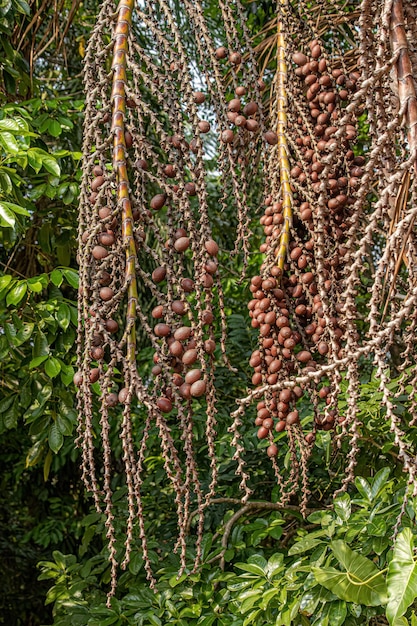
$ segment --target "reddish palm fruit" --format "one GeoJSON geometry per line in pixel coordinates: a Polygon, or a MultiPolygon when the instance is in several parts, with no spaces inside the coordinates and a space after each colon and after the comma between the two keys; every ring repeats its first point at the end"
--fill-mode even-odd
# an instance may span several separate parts
{"type": "Polygon", "coordinates": [[[256,120],[252,119],[248,119],[246,123],[246,129],[251,132],[257,132],[259,128],[259,124],[256,120]]]}
{"type": "Polygon", "coordinates": [[[125,404],[127,400],[129,392],[129,389],[127,388],[122,388],[119,392],[118,396],[118,400],[121,404],[125,404]]]}
{"type": "Polygon", "coordinates": [[[102,260],[106,258],[109,254],[108,250],[105,248],[101,246],[98,245],[93,247],[92,253],[93,257],[97,260],[102,260]]]}
{"type": "Polygon", "coordinates": [[[179,300],[176,300],[171,303],[171,308],[174,313],[180,315],[184,315],[186,311],[187,308],[185,303],[179,300]]]}
{"type": "Polygon", "coordinates": [[[166,276],[166,268],[161,266],[155,269],[152,273],[152,278],[154,282],[158,284],[164,280],[166,276]]]}
{"type": "Polygon", "coordinates": [[[168,413],[172,411],[172,402],[166,397],[159,397],[157,401],[157,406],[161,412],[166,413],[168,413]]]}
{"type": "Polygon", "coordinates": [[[164,310],[162,305],[158,305],[152,310],[151,314],[154,319],[161,319],[163,316],[163,310],[164,310]]]}
{"type": "Polygon", "coordinates": [[[200,369],[192,369],[187,372],[185,376],[185,382],[191,385],[197,381],[201,379],[201,377],[202,373],[200,369]]]}
{"type": "Polygon", "coordinates": [[[187,383],[183,383],[179,388],[179,393],[182,398],[187,399],[187,400],[191,398],[191,394],[190,389],[191,391],[191,385],[187,383]]]}
{"type": "Polygon", "coordinates": [[[78,371],[74,374],[73,381],[74,385],[78,387],[80,387],[82,383],[83,379],[82,374],[80,371],[78,371]]]}
{"type": "Polygon", "coordinates": [[[153,210],[160,210],[165,204],[167,199],[165,194],[157,194],[150,200],[150,205],[153,210]]]}
{"type": "Polygon", "coordinates": [[[132,147],[133,143],[133,138],[130,132],[129,131],[125,131],[124,135],[125,139],[125,143],[127,148],[129,149],[132,147]]]}
{"type": "Polygon", "coordinates": [[[205,102],[205,95],[201,92],[197,91],[199,92],[194,92],[193,95],[194,102],[197,104],[201,104],[205,102]]]}
{"type": "Polygon", "coordinates": [[[193,280],[189,278],[185,278],[183,279],[182,279],[180,284],[182,288],[186,293],[191,293],[193,290],[194,292],[195,285],[193,280]]]}
{"type": "Polygon", "coordinates": [[[218,60],[225,59],[227,56],[227,49],[224,47],[220,47],[216,49],[215,54],[215,55],[218,60]]]}
{"type": "Polygon", "coordinates": [[[160,323],[155,326],[154,330],[155,334],[159,337],[166,337],[170,334],[171,330],[170,326],[166,324],[162,323],[160,323]]]}
{"type": "Polygon", "coordinates": [[[238,52],[231,52],[231,53],[229,56],[229,60],[231,64],[235,65],[239,65],[242,61],[242,55],[238,52]]]}
{"type": "Polygon", "coordinates": [[[278,446],[277,448],[276,444],[271,444],[267,449],[267,454],[269,457],[273,457],[277,456],[278,452],[278,446]]]}
{"type": "Polygon", "coordinates": [[[102,287],[99,292],[99,295],[102,300],[106,302],[111,300],[114,296],[114,290],[109,287],[102,287]]]}
{"type": "Polygon", "coordinates": [[[115,320],[111,319],[107,319],[105,323],[105,327],[108,332],[112,333],[112,334],[117,332],[118,330],[118,324],[115,320]]]}
{"type": "Polygon", "coordinates": [[[107,407],[115,407],[118,403],[118,394],[116,393],[109,393],[105,398],[105,403],[107,407]]]}
{"type": "Polygon", "coordinates": [[[197,380],[197,381],[192,384],[191,383],[190,393],[192,397],[196,397],[196,398],[200,397],[204,395],[206,391],[206,384],[204,380],[197,380]]]}
{"type": "Polygon", "coordinates": [[[277,145],[278,141],[278,137],[276,133],[273,131],[268,131],[264,133],[264,138],[267,143],[272,146],[277,145]]]}
{"type": "Polygon", "coordinates": [[[241,109],[241,103],[240,99],[236,98],[233,98],[228,104],[228,110],[232,112],[239,112],[241,109]]]}
{"type": "Polygon", "coordinates": [[[232,130],[228,129],[229,130],[224,130],[221,134],[221,141],[225,143],[229,144],[233,143],[234,139],[234,134],[232,130]]]}
{"type": "Polygon", "coordinates": [[[200,131],[200,132],[204,134],[209,132],[210,128],[210,123],[204,120],[200,120],[198,123],[198,127],[200,131]]]}
{"type": "Polygon", "coordinates": [[[176,251],[181,252],[185,252],[189,247],[190,243],[190,239],[186,236],[182,236],[177,239],[174,243],[174,247],[176,251]]]}
{"type": "Polygon", "coordinates": [[[189,349],[185,351],[182,357],[182,362],[186,365],[191,365],[197,361],[198,355],[198,354],[196,349],[189,349]]]}
{"type": "Polygon", "coordinates": [[[259,108],[257,103],[253,101],[252,101],[248,103],[247,103],[244,108],[243,111],[244,115],[247,116],[253,115],[258,111],[258,107],[259,108]]]}

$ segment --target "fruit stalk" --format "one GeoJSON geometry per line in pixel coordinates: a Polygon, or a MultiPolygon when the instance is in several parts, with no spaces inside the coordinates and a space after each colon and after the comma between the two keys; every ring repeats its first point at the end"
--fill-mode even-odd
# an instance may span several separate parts
{"type": "Polygon", "coordinates": [[[125,120],[126,114],[126,89],[127,75],[126,71],[127,61],[128,37],[132,22],[132,14],[134,7],[134,0],[121,0],[115,32],[115,40],[112,67],[113,71],[112,100],[112,131],[114,135],[113,164],[117,182],[117,201],[122,210],[122,237],[126,252],[126,279],[128,283],[128,300],[126,321],[127,347],[127,358],[129,365],[136,362],[136,330],[135,325],[138,294],[137,289],[136,266],[136,248],[133,233],[133,224],[132,207],[129,195],[129,184],[126,160],[125,120]]]}
{"type": "Polygon", "coordinates": [[[284,30],[283,18],[287,9],[287,0],[279,0],[279,5],[278,10],[279,16],[277,28],[277,72],[276,76],[277,84],[277,93],[276,97],[277,109],[277,114],[276,133],[278,137],[278,159],[283,207],[283,215],[284,219],[280,236],[280,241],[276,256],[278,266],[282,271],[286,259],[290,236],[290,230],[292,226],[292,196],[290,184],[290,169],[288,155],[288,146],[286,137],[287,117],[286,110],[287,106],[286,83],[287,78],[286,49],[284,30]]]}
{"type": "Polygon", "coordinates": [[[390,29],[391,33],[391,46],[394,55],[398,53],[398,58],[395,65],[398,85],[398,95],[400,103],[400,108],[404,110],[404,115],[410,152],[414,157],[414,166],[417,173],[417,97],[413,75],[413,69],[409,51],[405,27],[403,5],[402,0],[393,0],[391,15],[390,29]]]}

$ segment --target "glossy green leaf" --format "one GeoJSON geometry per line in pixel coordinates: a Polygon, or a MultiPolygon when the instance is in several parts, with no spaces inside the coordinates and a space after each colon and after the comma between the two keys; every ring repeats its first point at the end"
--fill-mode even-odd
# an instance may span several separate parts
{"type": "Polygon", "coordinates": [[[356,477],[355,480],[355,485],[358,490],[364,499],[366,499],[369,503],[372,502],[373,497],[372,490],[368,482],[365,478],[361,477],[356,477]]]}
{"type": "Polygon", "coordinates": [[[10,285],[12,281],[12,277],[10,274],[6,274],[0,277],[0,291],[1,291],[10,285]]]}
{"type": "Polygon", "coordinates": [[[414,601],[417,596],[417,565],[414,556],[414,540],[412,532],[410,528],[405,528],[397,537],[395,542],[393,556],[389,564],[387,577],[388,597],[388,603],[386,611],[386,615],[389,621],[390,625],[393,625],[396,619],[404,615],[407,609],[414,601]]]}
{"type": "Polygon", "coordinates": [[[28,452],[26,456],[25,465],[26,468],[36,465],[40,459],[43,453],[44,449],[44,442],[40,440],[35,442],[28,452]]]}
{"type": "Polygon", "coordinates": [[[53,284],[59,288],[63,281],[63,276],[61,271],[57,269],[55,269],[51,272],[50,277],[50,279],[53,284]]]}
{"type": "Polygon", "coordinates": [[[57,137],[62,133],[62,129],[61,126],[58,121],[54,120],[55,119],[50,119],[47,127],[49,134],[53,136],[53,137],[57,137]]]}
{"type": "Polygon", "coordinates": [[[19,147],[18,143],[15,138],[14,135],[6,131],[2,131],[0,134],[0,143],[6,151],[6,152],[10,153],[15,154],[19,151],[19,147]]]}
{"type": "Polygon", "coordinates": [[[5,118],[5,119],[0,120],[0,131],[4,130],[15,131],[19,131],[20,127],[18,123],[14,120],[9,118],[5,118]]]}
{"type": "Polygon", "coordinates": [[[18,11],[27,15],[29,17],[31,12],[29,4],[24,0],[14,0],[16,7],[18,11]]]}
{"type": "Polygon", "coordinates": [[[310,550],[323,543],[323,539],[321,537],[326,533],[323,531],[319,531],[316,533],[310,533],[298,541],[289,549],[288,553],[290,556],[300,554],[310,550]]]}
{"type": "Polygon", "coordinates": [[[334,502],[334,508],[335,512],[342,521],[346,522],[349,518],[351,514],[351,502],[350,497],[347,493],[343,493],[343,494],[337,497],[334,502]]]}
{"type": "Polygon", "coordinates": [[[58,163],[52,156],[45,154],[46,155],[42,155],[42,163],[44,167],[47,171],[55,176],[59,177],[60,175],[60,167],[58,163]]]}
{"type": "Polygon", "coordinates": [[[29,368],[32,369],[37,367],[41,364],[48,358],[48,354],[46,354],[44,355],[35,357],[32,359],[31,360],[29,364],[29,368]]]}
{"type": "Polygon", "coordinates": [[[71,317],[70,313],[70,309],[68,305],[67,304],[63,302],[59,304],[58,310],[56,314],[56,318],[60,326],[65,330],[67,330],[68,326],[69,326],[71,317]]]}
{"type": "Polygon", "coordinates": [[[370,606],[384,605],[387,601],[387,589],[383,573],[379,571],[372,561],[353,551],[349,547],[344,541],[339,540],[332,542],[331,547],[335,556],[345,571],[341,571],[332,567],[328,568],[311,568],[318,583],[331,591],[342,600],[370,606]]]}
{"type": "Polygon", "coordinates": [[[34,344],[33,353],[33,357],[36,357],[48,355],[50,351],[47,337],[43,332],[39,330],[36,334],[34,344]]]}
{"type": "Polygon", "coordinates": [[[61,271],[69,285],[71,285],[74,289],[78,289],[79,285],[79,276],[77,271],[69,268],[65,268],[61,270],[61,271]]]}
{"type": "Polygon", "coordinates": [[[27,291],[27,281],[21,281],[15,285],[9,292],[6,297],[6,302],[8,306],[13,305],[15,306],[19,304],[24,297],[27,291]]]}
{"type": "Polygon", "coordinates": [[[59,362],[55,357],[51,356],[45,361],[45,363],[44,368],[46,373],[50,378],[54,378],[59,374],[61,370],[61,366],[59,362]]]}
{"type": "Polygon", "coordinates": [[[16,221],[15,215],[10,209],[5,202],[0,202],[0,226],[14,228],[16,221]]]}
{"type": "Polygon", "coordinates": [[[37,173],[41,170],[42,166],[42,160],[39,154],[33,149],[29,149],[27,152],[28,162],[32,169],[37,173]]]}
{"type": "Polygon", "coordinates": [[[57,424],[54,421],[49,428],[48,441],[50,447],[53,452],[57,453],[62,446],[64,439],[63,435],[59,429],[57,424]]]}

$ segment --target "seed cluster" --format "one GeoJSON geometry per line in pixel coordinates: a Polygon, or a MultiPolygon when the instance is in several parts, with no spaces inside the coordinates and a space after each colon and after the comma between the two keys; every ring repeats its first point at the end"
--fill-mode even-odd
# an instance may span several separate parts
{"type": "Polygon", "coordinates": [[[283,202],[270,194],[266,197],[264,213],[260,220],[266,237],[259,250],[266,256],[259,275],[252,278],[250,288],[253,298],[248,305],[252,327],[259,329],[259,348],[253,352],[249,363],[254,369],[252,380],[254,387],[269,386],[264,399],[258,402],[256,423],[259,438],[271,440],[266,453],[273,458],[279,452],[272,433],[300,429],[300,416],[296,406],[298,400],[308,392],[314,409],[313,429],[304,435],[307,446],[314,441],[316,430],[333,430],[338,422],[338,413],[330,380],[317,384],[298,385],[275,391],[273,386],[294,376],[308,374],[330,360],[343,357],[344,323],[341,296],[344,262],[348,250],[345,246],[357,187],[363,174],[364,157],[355,157],[352,147],[357,133],[355,124],[339,125],[344,111],[344,105],[355,92],[359,75],[356,71],[347,76],[342,69],[331,69],[318,41],[310,42],[310,57],[298,51],[293,56],[299,99],[295,117],[289,124],[293,224],[287,257],[282,272],[276,257],[284,225],[283,202]]]}
{"type": "Polygon", "coordinates": [[[105,509],[113,594],[118,563],[115,545],[111,481],[113,464],[109,425],[119,429],[128,496],[125,551],[122,568],[129,562],[135,524],[138,519],[146,572],[151,585],[155,582],[147,552],[142,499],[142,476],[151,428],[158,432],[164,467],[174,495],[178,521],[178,549],[182,571],[186,566],[186,536],[191,508],[198,509],[195,568],[200,560],[204,512],[215,492],[217,482],[215,365],[221,357],[226,364],[226,319],[220,273],[222,256],[211,226],[209,187],[220,179],[220,203],[229,213],[231,201],[236,205],[237,249],[247,258],[249,226],[248,186],[251,181],[250,155],[277,141],[276,134],[265,129],[261,92],[265,87],[257,72],[245,27],[239,27],[243,14],[239,3],[221,4],[225,47],[215,46],[200,2],[183,3],[189,36],[194,36],[196,58],[191,66],[181,33],[182,27],[166,2],[159,3],[156,12],[149,6],[138,7],[130,0],[121,0],[115,14],[112,0],[104,0],[99,18],[87,51],[85,75],[87,102],[79,228],[80,291],[79,298],[78,369],[73,379],[78,389],[79,420],[78,443],[82,451],[83,480],[94,496],[97,510],[105,509]],[[195,410],[204,411],[209,472],[200,477],[196,462],[193,426],[195,410]],[[153,361],[148,368],[138,369],[138,345],[152,346],[153,361]],[[104,471],[96,472],[98,431],[101,437],[104,471]],[[217,162],[207,155],[207,143],[211,151],[215,139],[217,162]],[[140,433],[134,435],[133,416],[139,415],[140,433]],[[109,33],[114,39],[113,51],[108,46],[109,33]],[[194,62],[200,70],[196,77],[194,62]],[[99,405],[99,423],[95,416],[99,405]]]}

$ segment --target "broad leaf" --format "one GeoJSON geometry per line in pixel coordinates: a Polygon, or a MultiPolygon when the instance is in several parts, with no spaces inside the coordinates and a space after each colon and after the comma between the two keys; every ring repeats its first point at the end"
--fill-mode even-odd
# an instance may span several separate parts
{"type": "Polygon", "coordinates": [[[53,452],[57,453],[63,444],[64,438],[56,423],[54,421],[50,427],[49,431],[48,440],[50,448],[53,452]]]}
{"type": "Polygon", "coordinates": [[[318,583],[330,590],[342,600],[370,606],[384,605],[387,601],[387,590],[383,574],[370,560],[351,550],[345,542],[339,540],[332,542],[331,547],[337,559],[345,571],[341,571],[334,568],[311,568],[318,583]]]}
{"type": "Polygon", "coordinates": [[[351,503],[349,495],[346,492],[334,500],[334,508],[335,512],[342,521],[346,522],[349,518],[351,514],[351,503]]]}
{"type": "Polygon", "coordinates": [[[395,543],[393,557],[389,564],[387,577],[388,595],[388,603],[386,611],[386,615],[391,625],[406,612],[407,608],[411,605],[417,596],[417,567],[414,557],[414,545],[413,536],[410,528],[405,528],[398,536],[395,543]]]}
{"type": "Polygon", "coordinates": [[[10,209],[7,205],[8,204],[0,201],[0,225],[4,227],[14,228],[16,220],[15,215],[10,209]]]}
{"type": "Polygon", "coordinates": [[[61,371],[61,367],[60,362],[56,358],[51,356],[45,361],[45,365],[44,366],[46,374],[51,378],[55,378],[60,372],[61,371]]]}
{"type": "Polygon", "coordinates": [[[6,297],[6,302],[8,306],[13,305],[18,305],[21,301],[25,295],[27,290],[27,285],[26,281],[21,281],[12,288],[9,292],[6,297]]]}

